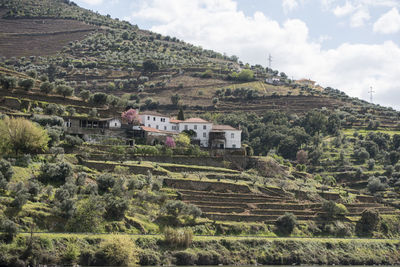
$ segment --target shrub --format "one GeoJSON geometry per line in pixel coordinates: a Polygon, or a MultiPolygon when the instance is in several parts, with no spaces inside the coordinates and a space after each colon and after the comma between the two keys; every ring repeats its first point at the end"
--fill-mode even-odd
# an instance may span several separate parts
{"type": "Polygon", "coordinates": [[[5,218],[1,218],[0,223],[0,230],[2,233],[1,238],[4,242],[9,243],[11,243],[16,235],[18,230],[17,226],[14,222],[10,220],[5,218]]]}
{"type": "Polygon", "coordinates": [[[32,89],[34,85],[34,83],[35,83],[33,79],[23,79],[18,82],[18,85],[24,89],[24,90],[28,91],[32,89]]]}
{"type": "Polygon", "coordinates": [[[279,217],[276,222],[275,224],[279,232],[285,235],[290,235],[293,231],[297,224],[297,219],[295,215],[291,213],[285,213],[284,215],[279,217]]]}
{"type": "Polygon", "coordinates": [[[181,265],[190,266],[194,265],[197,260],[197,254],[194,253],[189,251],[179,251],[175,253],[174,254],[174,255],[176,259],[176,265],[181,266],[181,265]]]}
{"type": "Polygon", "coordinates": [[[187,248],[192,244],[193,238],[193,233],[191,229],[190,228],[180,229],[174,229],[170,227],[166,227],[163,232],[164,238],[164,242],[168,245],[172,246],[173,247],[180,247],[187,248]]]}
{"type": "Polygon", "coordinates": [[[380,215],[378,211],[370,209],[367,209],[362,212],[361,219],[357,222],[356,227],[356,231],[358,235],[371,235],[374,230],[376,230],[379,224],[380,220],[380,215]]]}
{"type": "Polygon", "coordinates": [[[55,86],[51,83],[49,82],[45,82],[43,83],[42,83],[40,87],[40,91],[46,94],[48,94],[53,91],[54,87],[55,86]]]}
{"type": "Polygon", "coordinates": [[[82,145],[83,141],[80,137],[77,136],[67,135],[65,137],[65,144],[70,147],[76,147],[82,145]]]}
{"type": "Polygon", "coordinates": [[[333,201],[325,201],[322,206],[322,210],[324,213],[325,214],[320,214],[327,219],[336,219],[342,217],[346,214],[348,213],[347,208],[342,204],[338,204],[333,201]]]}
{"type": "Polygon", "coordinates": [[[106,198],[105,213],[105,218],[109,220],[121,220],[124,218],[125,214],[129,207],[129,202],[125,197],[121,197],[110,195],[109,194],[106,198]]]}
{"type": "Polygon", "coordinates": [[[99,175],[96,180],[97,182],[99,193],[102,194],[110,191],[114,185],[115,183],[115,179],[112,175],[108,173],[104,173],[104,174],[99,175]]]}
{"type": "Polygon", "coordinates": [[[36,122],[42,126],[63,126],[64,121],[61,117],[55,116],[36,115],[34,115],[32,119],[32,121],[36,122]]]}
{"type": "Polygon", "coordinates": [[[23,118],[10,119],[7,117],[0,121],[0,152],[5,154],[14,153],[17,155],[22,152],[23,153],[34,153],[46,151],[49,138],[46,132],[43,128],[28,120],[23,118]]]}
{"type": "Polygon", "coordinates": [[[12,177],[14,172],[12,168],[11,163],[4,159],[1,159],[0,162],[0,171],[2,178],[3,178],[8,182],[10,181],[12,177]]]}
{"type": "Polygon", "coordinates": [[[142,251],[141,250],[139,264],[142,266],[161,266],[161,261],[159,253],[153,250],[147,249],[142,251]]]}
{"type": "Polygon", "coordinates": [[[376,192],[385,190],[387,186],[384,182],[383,184],[380,179],[375,177],[371,177],[368,181],[368,185],[367,186],[368,190],[372,193],[376,193],[376,192]]]}
{"type": "Polygon", "coordinates": [[[109,238],[101,242],[99,248],[95,254],[96,259],[95,263],[96,265],[121,266],[126,266],[135,265],[139,262],[138,253],[138,249],[130,237],[114,235],[109,238]]]}
{"type": "Polygon", "coordinates": [[[90,198],[82,200],[78,203],[75,211],[72,216],[69,220],[66,226],[67,231],[76,232],[101,232],[102,217],[104,212],[104,205],[98,197],[91,196],[90,198]]]}
{"type": "Polygon", "coordinates": [[[72,167],[69,163],[65,162],[60,162],[62,163],[43,163],[40,168],[40,173],[38,178],[40,182],[47,183],[62,183],[62,184],[66,182],[67,177],[71,176],[72,172],[72,167]]]}

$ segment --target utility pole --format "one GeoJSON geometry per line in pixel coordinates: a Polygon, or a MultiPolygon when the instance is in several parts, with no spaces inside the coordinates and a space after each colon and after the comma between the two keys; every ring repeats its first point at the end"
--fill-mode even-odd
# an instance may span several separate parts
{"type": "Polygon", "coordinates": [[[370,85],[370,89],[368,93],[370,94],[370,103],[374,102],[373,101],[373,93],[375,93],[375,91],[373,91],[373,87],[371,86],[370,85]]]}
{"type": "Polygon", "coordinates": [[[272,57],[270,53],[268,59],[269,64],[269,68],[271,68],[272,64],[272,57]]]}

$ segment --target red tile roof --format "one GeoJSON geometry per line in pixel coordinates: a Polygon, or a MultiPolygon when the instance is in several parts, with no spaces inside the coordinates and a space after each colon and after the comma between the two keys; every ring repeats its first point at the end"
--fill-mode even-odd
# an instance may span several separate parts
{"type": "Polygon", "coordinates": [[[239,130],[231,126],[227,125],[213,125],[212,130],[215,131],[213,130],[217,131],[230,130],[240,131],[239,130]]]}
{"type": "Polygon", "coordinates": [[[141,128],[143,131],[150,132],[158,133],[167,134],[177,134],[179,133],[167,131],[161,130],[154,128],[145,126],[141,126],[141,128]]]}
{"type": "Polygon", "coordinates": [[[200,118],[191,118],[189,119],[188,119],[182,122],[187,123],[211,123],[207,121],[200,118]]]}
{"type": "Polygon", "coordinates": [[[175,118],[170,118],[169,122],[170,120],[170,123],[177,123],[184,122],[182,120],[174,119],[175,118]]]}

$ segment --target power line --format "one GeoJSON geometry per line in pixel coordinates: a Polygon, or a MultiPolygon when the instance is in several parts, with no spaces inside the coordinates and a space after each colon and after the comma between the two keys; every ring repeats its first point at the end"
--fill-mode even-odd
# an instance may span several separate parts
{"type": "Polygon", "coordinates": [[[270,53],[268,59],[269,64],[269,68],[271,68],[272,64],[272,60],[273,62],[272,57],[270,53]]]}
{"type": "Polygon", "coordinates": [[[370,85],[370,90],[368,92],[370,95],[370,103],[374,102],[373,101],[373,93],[375,93],[375,91],[373,91],[373,87],[371,86],[370,85]]]}

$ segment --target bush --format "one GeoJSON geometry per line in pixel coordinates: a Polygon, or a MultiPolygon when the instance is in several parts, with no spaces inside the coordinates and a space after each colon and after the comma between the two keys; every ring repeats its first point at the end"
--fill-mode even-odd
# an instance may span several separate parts
{"type": "Polygon", "coordinates": [[[174,255],[176,259],[176,265],[180,266],[181,265],[190,266],[194,265],[197,260],[197,256],[195,253],[187,251],[179,251],[175,253],[174,254],[174,255]]]}
{"type": "Polygon", "coordinates": [[[161,261],[159,253],[153,250],[145,249],[147,250],[143,250],[140,254],[140,258],[139,263],[141,266],[161,266],[161,261]]]}
{"type": "Polygon", "coordinates": [[[18,82],[18,85],[24,89],[24,90],[28,91],[32,89],[34,85],[34,83],[35,83],[33,79],[23,79],[18,82]]]}
{"type": "Polygon", "coordinates": [[[104,174],[99,175],[96,180],[97,181],[98,189],[100,194],[103,194],[110,191],[114,185],[115,183],[115,179],[112,175],[108,173],[104,173],[104,174]]]}
{"type": "Polygon", "coordinates": [[[42,83],[40,87],[40,91],[46,94],[48,94],[53,91],[54,87],[55,86],[51,83],[49,82],[45,82],[43,83],[42,83]]]}
{"type": "Polygon", "coordinates": [[[178,247],[182,248],[187,248],[192,244],[193,238],[193,233],[191,229],[190,228],[180,229],[174,229],[170,227],[166,227],[163,232],[164,238],[164,242],[168,245],[178,248],[178,247]]]}
{"type": "Polygon", "coordinates": [[[17,155],[22,152],[23,153],[33,153],[42,152],[46,150],[49,139],[47,133],[43,128],[28,120],[23,118],[18,118],[12,119],[6,118],[0,121],[0,153],[7,154],[13,154],[17,155]]]}
{"type": "Polygon", "coordinates": [[[295,215],[291,213],[285,213],[284,215],[279,217],[276,222],[275,224],[279,232],[285,235],[290,235],[293,231],[297,224],[297,219],[295,215]]]}
{"type": "Polygon", "coordinates": [[[66,181],[67,177],[71,176],[72,174],[72,167],[69,163],[65,162],[60,162],[62,163],[43,163],[40,168],[40,173],[38,178],[40,182],[47,183],[53,183],[64,184],[66,181]]]}
{"type": "Polygon", "coordinates": [[[106,198],[105,213],[105,218],[109,220],[122,220],[125,216],[125,212],[128,210],[129,206],[129,200],[124,197],[120,197],[112,195],[108,195],[106,198]]]}
{"type": "Polygon", "coordinates": [[[65,144],[70,147],[76,147],[82,145],[83,141],[82,139],[77,136],[67,135],[65,137],[65,144]]]}
{"type": "Polygon", "coordinates": [[[325,213],[321,214],[321,215],[327,219],[337,219],[342,217],[346,214],[348,213],[347,208],[342,204],[338,204],[333,201],[325,201],[322,206],[322,211],[325,213]]]}
{"type": "Polygon", "coordinates": [[[378,211],[370,209],[367,209],[362,212],[361,219],[357,222],[356,226],[356,230],[357,234],[362,236],[365,235],[371,235],[374,230],[376,230],[379,224],[380,220],[380,215],[378,211]]]}
{"type": "Polygon", "coordinates": [[[56,116],[35,115],[34,115],[32,119],[32,121],[36,122],[42,126],[63,126],[64,121],[63,118],[56,116]]]}
{"type": "Polygon", "coordinates": [[[1,238],[4,242],[9,243],[11,243],[15,237],[17,233],[18,229],[16,224],[12,221],[8,219],[4,218],[1,218],[0,223],[0,230],[2,233],[1,238]]]}
{"type": "Polygon", "coordinates": [[[101,242],[99,248],[95,254],[95,265],[110,266],[126,266],[135,265],[139,262],[138,253],[138,249],[130,237],[114,235],[109,238],[101,242]]]}
{"type": "Polygon", "coordinates": [[[372,193],[376,193],[376,192],[385,190],[387,186],[384,182],[383,184],[380,179],[375,177],[371,177],[368,181],[368,185],[367,186],[368,190],[372,193]]]}

